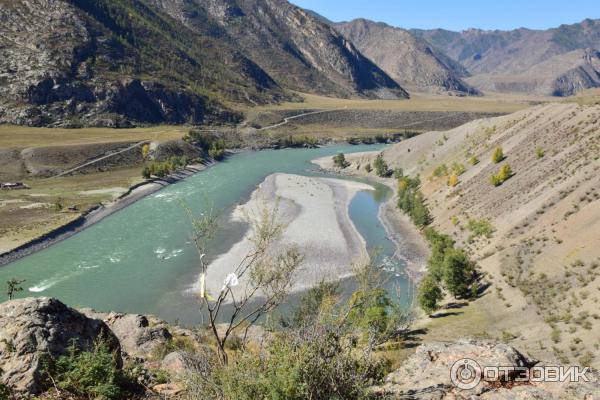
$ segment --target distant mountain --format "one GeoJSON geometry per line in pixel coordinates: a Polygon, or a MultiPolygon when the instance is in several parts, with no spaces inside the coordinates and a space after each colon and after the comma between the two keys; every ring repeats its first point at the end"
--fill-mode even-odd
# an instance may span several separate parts
{"type": "Polygon", "coordinates": [[[510,31],[488,31],[473,29],[460,32],[454,32],[441,29],[429,30],[410,30],[413,34],[429,42],[436,48],[464,66],[473,76],[466,81],[483,90],[517,92],[562,96],[571,95],[582,89],[600,86],[599,54],[597,50],[600,46],[600,20],[588,20],[579,23],[546,30],[532,30],[523,28],[510,31]]]}
{"type": "Polygon", "coordinates": [[[433,92],[448,92],[460,94],[480,94],[477,90],[464,82],[461,78],[469,74],[463,66],[432,46],[424,40],[415,36],[408,31],[403,29],[392,27],[384,23],[378,23],[364,19],[357,19],[352,21],[335,24],[336,29],[353,42],[358,49],[378,65],[393,78],[404,87],[410,90],[433,92]]]}
{"type": "Polygon", "coordinates": [[[0,122],[45,126],[127,126],[138,123],[199,123],[237,121],[242,117],[223,104],[232,103],[260,104],[294,98],[288,89],[338,96],[407,97],[407,92],[333,29],[306,12],[282,0],[85,0],[0,0],[0,122]]]}

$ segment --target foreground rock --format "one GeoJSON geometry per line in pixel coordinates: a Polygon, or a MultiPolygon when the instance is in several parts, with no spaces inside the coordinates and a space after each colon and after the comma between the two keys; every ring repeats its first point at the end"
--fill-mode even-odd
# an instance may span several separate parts
{"type": "Polygon", "coordinates": [[[0,369],[3,373],[0,380],[11,387],[17,392],[33,394],[41,393],[45,388],[42,381],[42,364],[40,359],[43,354],[48,354],[54,357],[67,354],[69,346],[73,345],[82,350],[91,350],[95,342],[101,338],[114,350],[119,350],[119,342],[105,323],[99,320],[89,318],[78,311],[68,307],[56,299],[46,298],[30,298],[19,300],[14,300],[0,304],[0,369]]]}
{"type": "Polygon", "coordinates": [[[482,367],[518,367],[528,370],[533,367],[543,365],[538,361],[530,358],[508,345],[499,343],[466,340],[453,343],[434,343],[419,346],[414,355],[404,362],[400,368],[387,376],[384,385],[372,389],[376,394],[387,399],[441,399],[445,398],[460,399],[480,398],[487,399],[597,399],[600,394],[600,384],[597,374],[592,372],[587,375],[591,382],[567,383],[551,383],[517,382],[515,372],[508,373],[503,380],[483,380],[473,388],[461,389],[454,384],[451,378],[453,365],[467,359],[482,367]]]}

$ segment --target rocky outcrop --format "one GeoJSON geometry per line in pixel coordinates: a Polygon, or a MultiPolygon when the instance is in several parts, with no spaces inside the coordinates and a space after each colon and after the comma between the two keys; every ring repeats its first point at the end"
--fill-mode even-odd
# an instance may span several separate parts
{"type": "Polygon", "coordinates": [[[480,94],[477,90],[465,83],[461,78],[468,74],[464,68],[422,39],[416,37],[406,30],[363,19],[357,19],[353,21],[335,24],[335,28],[351,41],[362,52],[404,87],[410,89],[419,91],[468,95],[480,94]]]}
{"type": "Polygon", "coordinates": [[[373,388],[373,392],[386,399],[409,400],[429,400],[449,398],[456,399],[545,399],[594,399],[600,392],[599,375],[590,371],[587,376],[590,382],[568,383],[536,383],[528,381],[520,382],[516,379],[518,375],[516,371],[527,370],[537,365],[542,366],[539,362],[528,357],[510,346],[504,344],[484,341],[466,340],[453,343],[433,343],[419,346],[414,355],[404,362],[400,368],[387,376],[384,385],[373,388]],[[480,383],[472,388],[459,388],[452,380],[452,376],[457,376],[462,370],[453,368],[456,362],[475,367],[464,376],[472,372],[476,374],[475,379],[480,378],[481,369],[477,370],[477,367],[505,367],[520,368],[511,370],[501,379],[481,379],[480,383]],[[468,364],[463,360],[468,360],[468,364]]]}
{"type": "Polygon", "coordinates": [[[54,299],[48,298],[29,298],[21,300],[14,300],[0,304],[0,369],[3,373],[0,380],[17,392],[33,394],[41,393],[45,389],[42,378],[42,371],[43,367],[41,358],[46,354],[55,357],[67,354],[69,347],[73,345],[82,350],[91,350],[98,339],[104,340],[112,350],[119,350],[119,342],[105,323],[100,320],[92,319],[54,299]]]}

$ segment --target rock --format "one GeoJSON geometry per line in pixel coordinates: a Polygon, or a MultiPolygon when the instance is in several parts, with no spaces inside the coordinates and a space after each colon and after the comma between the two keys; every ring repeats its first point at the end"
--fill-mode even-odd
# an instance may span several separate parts
{"type": "Polygon", "coordinates": [[[45,389],[42,379],[42,368],[40,357],[43,353],[48,353],[54,357],[67,354],[69,346],[73,345],[82,350],[91,350],[98,339],[103,338],[112,350],[119,350],[119,343],[106,324],[100,320],[89,318],[78,311],[68,307],[56,299],[42,297],[14,300],[0,304],[0,368],[3,372],[1,380],[18,393],[39,394],[45,389]]]}
{"type": "Polygon", "coordinates": [[[173,337],[167,327],[166,323],[155,318],[136,314],[124,314],[112,312],[108,314],[104,313],[100,313],[87,309],[82,311],[90,317],[102,319],[108,326],[119,340],[123,352],[129,357],[137,357],[146,358],[159,346],[166,344],[173,337]],[[152,319],[152,323],[148,319],[152,319]]]}
{"type": "Polygon", "coordinates": [[[169,384],[160,384],[153,387],[152,390],[158,394],[162,396],[170,397],[171,396],[175,396],[182,392],[183,389],[178,385],[176,384],[171,383],[169,384]]]}
{"type": "Polygon", "coordinates": [[[202,353],[197,353],[193,354],[182,351],[177,351],[169,353],[165,356],[161,363],[161,369],[169,373],[174,376],[179,375],[188,371],[197,371],[206,369],[205,367],[209,365],[208,358],[204,357],[202,353]]]}
{"type": "Polygon", "coordinates": [[[523,367],[527,369],[540,364],[507,344],[469,340],[464,340],[453,343],[433,343],[419,346],[414,355],[404,362],[401,367],[387,376],[384,385],[372,389],[374,393],[387,399],[418,399],[427,400],[452,398],[459,399],[481,398],[486,399],[559,399],[568,398],[579,399],[594,398],[600,394],[600,385],[597,374],[590,375],[591,383],[554,383],[518,382],[514,380],[515,376],[510,373],[506,380],[490,382],[483,380],[474,388],[461,389],[454,385],[451,379],[451,371],[454,364],[464,359],[472,360],[481,366],[523,367]]]}

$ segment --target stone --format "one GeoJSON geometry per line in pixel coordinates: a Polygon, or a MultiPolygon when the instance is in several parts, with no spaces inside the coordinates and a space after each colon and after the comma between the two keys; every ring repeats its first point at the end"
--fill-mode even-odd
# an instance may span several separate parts
{"type": "MultiPolygon", "coordinates": [[[[39,394],[46,389],[42,381],[42,364],[39,356],[45,353],[55,357],[67,354],[69,347],[74,344],[78,349],[85,351],[93,349],[95,343],[100,339],[105,340],[110,349],[116,351],[118,355],[120,347],[117,339],[106,324],[100,320],[89,318],[80,312],[65,305],[56,299],[43,297],[14,300],[0,304],[0,368],[2,381],[18,393],[39,394]]],[[[121,363],[120,355],[117,362],[121,363]]]]}

